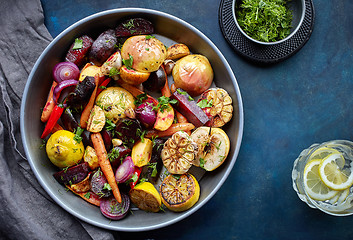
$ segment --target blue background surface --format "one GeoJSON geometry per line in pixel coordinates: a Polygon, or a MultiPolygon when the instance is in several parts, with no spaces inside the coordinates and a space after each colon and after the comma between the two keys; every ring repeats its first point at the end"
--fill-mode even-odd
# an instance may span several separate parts
{"type": "Polygon", "coordinates": [[[353,217],[334,217],[310,208],[298,198],[292,187],[291,172],[294,161],[301,151],[314,143],[337,139],[353,140],[352,128],[353,124],[353,33],[352,29],[353,19],[353,1],[338,1],[314,0],[315,22],[314,30],[309,41],[298,53],[285,61],[271,66],[260,67],[248,62],[236,54],[223,37],[218,22],[218,10],[220,1],[210,0],[154,0],[150,1],[136,0],[125,1],[111,0],[99,1],[77,0],[42,0],[46,26],[53,37],[75,22],[87,16],[103,10],[125,7],[138,7],[154,9],[171,14],[184,20],[196,27],[215,43],[230,64],[237,79],[243,99],[245,120],[243,141],[237,161],[230,175],[220,190],[205,206],[185,220],[161,229],[142,233],[117,233],[121,239],[297,239],[353,239],[353,217]]]}

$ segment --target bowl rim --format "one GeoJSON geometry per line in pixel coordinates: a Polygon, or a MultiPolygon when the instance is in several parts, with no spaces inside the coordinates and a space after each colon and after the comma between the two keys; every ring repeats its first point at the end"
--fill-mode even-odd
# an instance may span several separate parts
{"type": "Polygon", "coordinates": [[[306,8],[305,0],[299,0],[301,1],[302,9],[302,13],[298,24],[294,31],[292,32],[286,37],[285,38],[275,42],[263,42],[255,39],[249,36],[240,26],[237,20],[235,8],[236,2],[239,0],[233,0],[232,3],[232,10],[233,20],[234,20],[237,27],[242,34],[247,38],[255,43],[262,45],[274,45],[282,43],[286,41],[296,34],[302,25],[304,18],[305,18],[306,8]]]}
{"type": "Polygon", "coordinates": [[[156,10],[144,8],[116,8],[95,13],[84,18],[72,24],[55,37],[43,51],[35,63],[28,77],[24,90],[21,103],[20,118],[20,124],[21,136],[25,153],[28,161],[33,172],[40,184],[55,202],[69,213],[81,220],[96,226],[110,230],[132,232],[147,231],[161,228],[175,223],[191,215],[207,203],[215,194],[220,188],[228,177],[238,156],[242,140],[244,124],[244,119],[243,104],[240,90],[233,72],[230,66],[223,55],[213,42],[200,31],[189,23],[170,14],[156,10]],[[134,14],[145,13],[155,15],[175,21],[191,30],[206,42],[208,46],[212,48],[218,56],[229,73],[236,95],[238,103],[238,134],[236,137],[237,141],[234,144],[234,153],[231,159],[229,159],[230,163],[217,185],[200,204],[191,208],[190,210],[180,213],[174,218],[168,221],[145,227],[132,227],[130,228],[103,224],[90,219],[85,216],[80,214],[73,209],[63,203],[54,193],[46,183],[35,166],[31,156],[28,141],[27,141],[25,132],[26,128],[24,120],[26,103],[30,98],[28,91],[36,71],[38,68],[44,57],[57,42],[68,33],[80,25],[88,21],[111,14],[125,14],[127,13],[134,14]]]}

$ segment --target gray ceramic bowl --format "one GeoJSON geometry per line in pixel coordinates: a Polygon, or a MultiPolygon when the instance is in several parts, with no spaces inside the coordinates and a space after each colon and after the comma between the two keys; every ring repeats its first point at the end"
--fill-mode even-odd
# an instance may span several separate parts
{"type": "Polygon", "coordinates": [[[175,17],[158,11],[136,8],[128,8],[124,9],[116,9],[98,13],[81,20],[69,27],[56,37],[43,52],[35,64],[29,76],[23,96],[21,108],[21,132],[27,158],[35,175],[42,186],[48,193],[62,208],[82,220],[94,225],[107,229],[123,231],[142,231],[160,228],[178,222],[196,211],[214,196],[229,175],[237,158],[242,138],[243,128],[243,109],[241,95],[234,75],[228,63],[216,46],[204,35],[191,25],[175,17]],[[228,157],[224,164],[214,171],[206,174],[200,181],[201,193],[200,198],[196,205],[186,212],[176,213],[168,211],[154,214],[141,211],[136,211],[131,215],[120,221],[111,221],[103,216],[98,208],[86,202],[70,192],[65,192],[64,187],[57,183],[52,174],[57,170],[49,161],[44,150],[38,149],[42,142],[40,136],[44,126],[40,121],[41,109],[44,106],[51,83],[51,71],[54,65],[63,60],[67,50],[74,39],[83,34],[88,34],[95,37],[107,27],[114,27],[120,19],[127,16],[142,16],[154,23],[156,33],[178,42],[186,43],[192,52],[204,54],[210,61],[215,73],[215,83],[227,90],[233,99],[234,107],[234,116],[232,120],[225,128],[231,140],[231,149],[228,157]]]}
{"type": "Polygon", "coordinates": [[[292,0],[288,1],[288,7],[292,12],[293,18],[292,22],[292,26],[290,34],[285,38],[281,40],[274,42],[264,42],[254,39],[248,35],[247,34],[240,26],[237,20],[236,11],[241,3],[243,1],[241,0],[233,0],[232,10],[234,19],[237,27],[244,36],[250,40],[258,44],[265,45],[273,45],[281,43],[291,38],[299,29],[303,22],[305,15],[305,0],[292,0]]]}

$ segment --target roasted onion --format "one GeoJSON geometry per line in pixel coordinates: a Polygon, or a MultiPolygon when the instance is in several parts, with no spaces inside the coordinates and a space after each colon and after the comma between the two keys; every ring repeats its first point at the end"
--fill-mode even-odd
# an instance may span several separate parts
{"type": "Polygon", "coordinates": [[[71,62],[61,62],[57,64],[56,64],[53,69],[53,76],[54,80],[58,83],[60,83],[63,81],[73,79],[77,80],[79,77],[80,71],[76,64],[75,64],[71,62]]]}

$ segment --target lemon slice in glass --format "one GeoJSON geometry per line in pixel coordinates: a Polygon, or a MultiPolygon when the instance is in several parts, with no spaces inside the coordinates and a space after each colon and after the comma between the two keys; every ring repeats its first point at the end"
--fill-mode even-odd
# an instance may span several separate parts
{"type": "Polygon", "coordinates": [[[338,163],[342,162],[342,158],[343,158],[342,154],[331,154],[322,160],[319,166],[319,174],[322,181],[325,185],[334,190],[344,190],[348,188],[353,185],[353,172],[349,169],[342,169],[342,167],[340,167],[338,163]]]}
{"type": "MultiPolygon", "coordinates": [[[[321,147],[317,149],[316,149],[310,156],[308,161],[315,160],[321,160],[332,154],[341,154],[339,151],[333,148],[327,147],[321,147]]],[[[342,168],[344,168],[343,167],[345,163],[345,159],[343,157],[341,158],[336,160],[337,165],[342,168]]]]}
{"type": "Polygon", "coordinates": [[[311,161],[306,164],[303,177],[304,179],[304,186],[305,190],[307,193],[312,199],[322,201],[330,199],[334,197],[338,192],[327,187],[321,180],[319,173],[319,168],[321,161],[322,160],[317,159],[311,161]]]}

